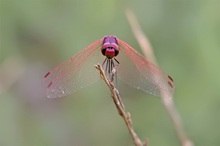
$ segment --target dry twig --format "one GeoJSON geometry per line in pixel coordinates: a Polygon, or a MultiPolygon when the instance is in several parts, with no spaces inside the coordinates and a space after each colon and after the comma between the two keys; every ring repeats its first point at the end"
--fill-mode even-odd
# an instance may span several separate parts
{"type": "MultiPolygon", "coordinates": [[[[186,134],[181,123],[181,120],[179,115],[176,109],[172,99],[172,95],[169,95],[162,90],[161,91],[161,99],[164,106],[170,117],[178,136],[181,142],[182,146],[193,146],[193,144],[186,134]]],[[[126,15],[132,30],[138,42],[146,57],[151,61],[155,63],[156,63],[155,55],[154,54],[151,46],[146,36],[141,29],[141,28],[136,17],[132,11],[128,9],[127,11],[126,9],[126,15]]]]}
{"type": "Polygon", "coordinates": [[[135,146],[147,146],[147,142],[145,141],[142,142],[138,136],[135,132],[133,127],[131,118],[130,113],[125,111],[125,107],[123,103],[119,94],[119,91],[115,88],[113,83],[106,77],[105,73],[100,65],[96,65],[96,70],[97,68],[100,72],[100,75],[101,77],[105,82],[109,89],[111,93],[112,98],[115,104],[119,114],[123,119],[126,124],[127,127],[131,135],[134,142],[135,146]]]}

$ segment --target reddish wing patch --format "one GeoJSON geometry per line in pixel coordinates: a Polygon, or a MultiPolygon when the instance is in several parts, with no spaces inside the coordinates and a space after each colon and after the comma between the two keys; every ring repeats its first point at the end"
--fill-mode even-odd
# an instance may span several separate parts
{"type": "Polygon", "coordinates": [[[43,77],[45,78],[51,73],[49,72],[43,77]]]}
{"type": "Polygon", "coordinates": [[[173,88],[173,82],[174,82],[173,79],[168,75],[168,77],[170,81],[167,82],[170,87],[173,88]],[[170,82],[171,81],[171,82],[170,82]]]}
{"type": "Polygon", "coordinates": [[[168,78],[173,82],[173,80],[168,74],[168,78]]]}
{"type": "Polygon", "coordinates": [[[173,86],[168,80],[168,84],[172,89],[173,87],[173,86]]]}

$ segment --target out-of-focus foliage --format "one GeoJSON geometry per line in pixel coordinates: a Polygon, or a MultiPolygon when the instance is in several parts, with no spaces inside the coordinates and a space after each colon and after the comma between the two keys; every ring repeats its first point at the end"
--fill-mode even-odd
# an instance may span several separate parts
{"type": "MultiPolygon", "coordinates": [[[[181,116],[187,133],[194,143],[199,146],[220,146],[220,113],[220,69],[219,65],[220,59],[220,1],[216,0],[175,0],[138,0],[134,1],[118,0],[21,0],[0,0],[0,127],[0,146],[66,146],[70,145],[79,146],[111,146],[132,145],[132,141],[124,124],[118,115],[111,98],[108,90],[101,81],[89,87],[79,91],[67,97],[58,99],[47,99],[42,87],[41,80],[44,74],[59,63],[69,58],[94,41],[106,35],[115,35],[124,40],[140,51],[126,19],[124,12],[127,7],[131,8],[137,16],[144,31],[150,39],[160,66],[174,78],[176,85],[176,91],[174,100],[181,116]]],[[[180,145],[172,124],[161,103],[160,99],[129,87],[124,84],[120,91],[127,109],[131,113],[135,128],[142,139],[147,138],[151,146],[175,146],[180,145]]]]}

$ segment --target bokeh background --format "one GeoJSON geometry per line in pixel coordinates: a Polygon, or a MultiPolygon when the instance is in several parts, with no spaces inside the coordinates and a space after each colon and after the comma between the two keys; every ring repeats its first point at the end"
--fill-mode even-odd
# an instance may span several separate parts
{"type": "MultiPolygon", "coordinates": [[[[152,45],[160,67],[167,72],[175,79],[176,87],[174,101],[183,121],[186,132],[196,146],[220,146],[220,66],[220,0],[136,0],[62,0],[0,0],[0,146],[7,146],[123,146],[133,145],[131,138],[113,103],[107,88],[101,80],[89,87],[78,91],[66,97],[57,99],[47,99],[42,86],[41,79],[50,69],[69,58],[94,41],[106,35],[114,35],[127,42],[139,51],[141,51],[131,31],[125,15],[125,9],[128,7],[134,11],[144,31],[147,35],[152,45]]],[[[131,88],[123,84],[121,94],[127,110],[131,113],[135,130],[142,139],[148,139],[150,146],[176,146],[180,145],[172,124],[159,98],[131,88]]]]}

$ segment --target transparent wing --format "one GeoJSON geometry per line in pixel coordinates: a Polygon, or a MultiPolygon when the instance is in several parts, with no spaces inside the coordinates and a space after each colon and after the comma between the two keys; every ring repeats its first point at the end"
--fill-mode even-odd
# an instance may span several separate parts
{"type": "Polygon", "coordinates": [[[163,90],[163,93],[168,93],[169,91],[169,95],[173,95],[175,86],[172,78],[164,72],[158,67],[152,63],[145,59],[145,57],[139,53],[134,49],[126,43],[123,41],[118,39],[120,51],[118,56],[116,57],[120,64],[117,70],[117,74],[120,79],[124,82],[131,86],[144,91],[150,93],[154,95],[159,96],[161,95],[161,90],[163,90]]]}
{"type": "Polygon", "coordinates": [[[96,81],[100,78],[100,75],[97,70],[96,70],[94,65],[98,63],[102,63],[105,57],[102,55],[100,51],[102,42],[103,39],[101,39],[96,41],[71,58],[63,63],[59,65],[46,74],[44,78],[43,79],[43,86],[45,87],[47,96],[49,98],[53,98],[65,96],[74,92],[80,89],[90,85],[96,81]]]}

